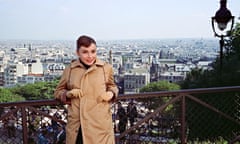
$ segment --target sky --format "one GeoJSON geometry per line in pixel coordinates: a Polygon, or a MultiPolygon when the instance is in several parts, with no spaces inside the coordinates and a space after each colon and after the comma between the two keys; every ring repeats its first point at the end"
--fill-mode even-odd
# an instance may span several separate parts
{"type": "MultiPolygon", "coordinates": [[[[214,38],[213,32],[211,26],[211,18],[219,8],[219,0],[0,0],[0,40],[16,39],[41,40],[74,40],[81,35],[88,35],[98,40],[112,40],[135,39],[154,39],[177,38],[214,38]]],[[[235,20],[239,22],[240,10],[240,0],[227,0],[227,6],[235,17],[235,20]]]]}

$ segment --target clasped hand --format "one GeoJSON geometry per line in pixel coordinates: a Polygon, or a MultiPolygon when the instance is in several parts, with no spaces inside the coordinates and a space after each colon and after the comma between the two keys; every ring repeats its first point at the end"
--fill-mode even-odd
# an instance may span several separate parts
{"type": "Polygon", "coordinates": [[[104,93],[101,95],[101,96],[104,101],[108,101],[112,100],[112,99],[114,95],[112,91],[108,91],[104,93]]]}
{"type": "Polygon", "coordinates": [[[71,90],[66,93],[66,97],[69,98],[78,98],[82,97],[82,93],[81,89],[73,89],[71,90]]]}

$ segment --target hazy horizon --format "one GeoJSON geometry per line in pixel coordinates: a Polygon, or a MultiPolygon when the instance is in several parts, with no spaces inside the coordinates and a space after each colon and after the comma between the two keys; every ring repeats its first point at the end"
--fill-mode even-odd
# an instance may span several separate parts
{"type": "MultiPolygon", "coordinates": [[[[118,1],[110,0],[99,1],[95,0],[82,1],[76,0],[53,0],[49,1],[45,0],[41,1],[23,0],[0,0],[0,16],[1,20],[0,29],[1,30],[0,37],[1,40],[13,39],[22,40],[76,40],[78,36],[85,34],[91,36],[97,40],[153,39],[188,38],[214,38],[214,36],[211,25],[211,18],[220,7],[219,0],[203,0],[199,1],[185,0],[180,1],[174,0],[163,1],[157,0],[151,0],[147,1],[141,0],[133,0],[129,1],[125,0],[118,1]]],[[[240,15],[240,0],[227,0],[227,7],[235,17],[235,22],[240,20],[238,18],[240,15]]]]}
{"type": "MultiPolygon", "coordinates": [[[[214,37],[204,38],[191,37],[187,38],[138,38],[132,39],[134,38],[130,39],[96,39],[96,41],[143,41],[141,40],[145,41],[149,41],[147,40],[151,41],[166,40],[219,40],[218,38],[214,37]]],[[[0,43],[2,41],[74,41],[75,43],[76,39],[71,40],[69,39],[68,39],[0,39],[0,43]]]]}

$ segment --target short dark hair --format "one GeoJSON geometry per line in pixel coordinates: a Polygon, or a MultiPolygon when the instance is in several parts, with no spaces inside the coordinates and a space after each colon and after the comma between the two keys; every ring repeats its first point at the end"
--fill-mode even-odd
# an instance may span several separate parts
{"type": "Polygon", "coordinates": [[[92,44],[95,44],[96,46],[96,41],[92,38],[88,36],[84,35],[83,35],[79,37],[77,41],[77,50],[79,50],[81,46],[88,47],[92,44]]]}

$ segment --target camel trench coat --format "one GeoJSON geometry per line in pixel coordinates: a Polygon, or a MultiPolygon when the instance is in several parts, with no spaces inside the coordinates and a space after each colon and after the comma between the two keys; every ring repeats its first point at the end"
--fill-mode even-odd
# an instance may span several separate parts
{"type": "Polygon", "coordinates": [[[103,100],[102,96],[108,91],[113,91],[115,98],[118,94],[118,89],[114,82],[113,73],[113,69],[111,65],[97,59],[95,63],[91,67],[87,69],[81,64],[79,60],[73,61],[64,71],[57,87],[56,88],[54,95],[56,99],[60,99],[60,97],[68,91],[75,88],[81,89],[81,94],[79,98],[71,98],[71,105],[68,105],[68,113],[66,129],[66,144],[75,144],[79,128],[81,125],[83,140],[83,144],[115,144],[115,139],[113,130],[112,119],[112,115],[110,109],[111,103],[103,100]]]}

